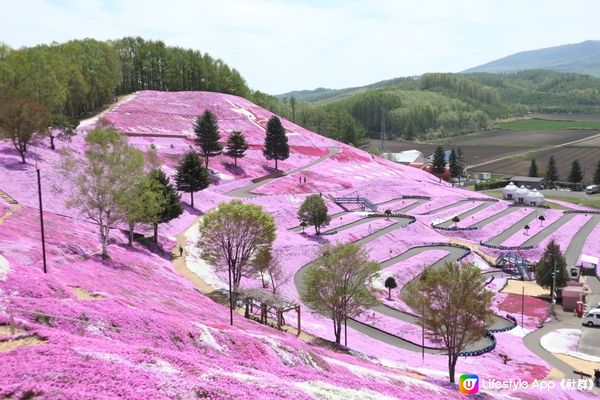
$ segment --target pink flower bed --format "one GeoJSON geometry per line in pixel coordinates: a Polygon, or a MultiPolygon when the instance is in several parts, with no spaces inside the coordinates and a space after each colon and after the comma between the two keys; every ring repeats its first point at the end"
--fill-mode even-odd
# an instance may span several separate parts
{"type": "MultiPolygon", "coordinates": [[[[93,254],[98,250],[97,227],[64,206],[64,198],[49,191],[52,183],[62,182],[55,165],[59,157],[42,143],[35,149],[43,180],[49,274],[42,275],[33,154],[29,165],[22,166],[7,141],[1,142],[0,188],[25,206],[0,225],[0,253],[9,262],[6,281],[0,270],[0,323],[6,323],[5,305],[76,319],[44,318],[16,310],[18,324],[44,340],[42,345],[18,348],[3,354],[6,368],[0,370],[0,396],[25,396],[29,390],[44,398],[188,398],[195,397],[244,399],[249,398],[369,398],[459,398],[458,393],[439,385],[446,375],[447,358],[427,355],[424,363],[415,360],[415,353],[390,346],[350,329],[349,346],[360,358],[333,352],[236,316],[235,327],[228,326],[228,310],[199,293],[173,270],[168,255],[155,254],[138,244],[132,249],[124,246],[125,232],[111,230],[111,261],[102,261],[93,254]],[[75,297],[74,285],[96,295],[93,301],[75,297]]],[[[357,240],[393,222],[377,219],[331,236],[316,237],[287,231],[297,224],[296,212],[306,194],[314,190],[337,196],[364,196],[377,203],[411,194],[430,196],[433,201],[410,212],[415,215],[465,198],[485,195],[455,188],[423,171],[389,162],[312,133],[284,120],[291,148],[289,158],[279,164],[286,171],[306,165],[336,146],[344,151],[312,167],[255,189],[266,196],[249,199],[273,214],[278,226],[275,250],[281,253],[285,270],[291,275],[315,258],[321,243],[357,240]],[[298,176],[307,176],[307,187],[299,192],[298,176]]],[[[272,114],[236,96],[197,92],[166,93],[141,92],[106,115],[123,132],[148,136],[130,136],[130,143],[144,151],[154,143],[165,170],[171,176],[181,154],[193,146],[191,124],[208,107],[217,113],[224,140],[234,128],[244,131],[252,147],[234,169],[229,159],[221,155],[210,160],[216,183],[195,196],[196,210],[186,207],[181,218],[159,227],[159,242],[166,250],[174,245],[174,237],[190,226],[199,215],[229,198],[225,193],[251,183],[249,179],[271,173],[274,162],[267,163],[262,154],[265,123],[272,114]]],[[[550,367],[524,347],[520,338],[511,334],[500,334],[496,351],[509,352],[514,361],[505,366],[496,353],[459,360],[457,373],[478,373],[481,378],[521,378],[529,381],[545,377],[550,367]]],[[[429,215],[364,245],[373,259],[381,261],[417,245],[450,241],[450,236],[427,227],[429,215]]],[[[302,326],[308,332],[328,340],[334,339],[330,320],[303,307],[292,279],[280,289],[283,296],[302,305],[302,326]]],[[[443,253],[430,251],[394,266],[403,282],[414,276],[443,253]]],[[[470,240],[492,237],[526,214],[518,212],[481,230],[464,234],[470,240]]],[[[188,237],[187,261],[200,269],[209,268],[192,251],[198,238],[188,237]]],[[[86,125],[71,143],[58,143],[83,153],[86,125]]],[[[504,294],[496,295],[503,313],[515,304],[504,294]]],[[[259,286],[259,277],[244,278],[244,286],[259,286]]],[[[527,311],[533,325],[541,311],[534,307],[527,311]]],[[[414,336],[414,328],[398,325],[392,328],[414,336]]],[[[327,199],[331,213],[342,210],[327,199]]],[[[285,321],[294,326],[295,317],[288,313],[285,321]]],[[[402,208],[396,203],[381,208],[402,208]]],[[[183,194],[184,204],[189,202],[189,194],[183,194]]],[[[576,223],[564,235],[573,234],[576,223]]],[[[346,216],[344,224],[356,217],[346,216]]]]}
{"type": "MultiPolygon", "coordinates": [[[[355,319],[359,321],[371,326],[375,327],[416,344],[420,345],[422,342],[422,328],[418,325],[403,321],[371,310],[367,310],[355,319]]],[[[425,346],[438,348],[441,345],[432,342],[425,332],[425,346]]]]}
{"type": "MultiPolygon", "coordinates": [[[[548,314],[550,303],[547,301],[531,296],[525,296],[524,309],[524,328],[535,330],[539,324],[545,320],[548,314]]],[[[500,315],[503,313],[508,313],[517,319],[519,326],[521,322],[522,296],[511,293],[499,293],[494,297],[495,307],[500,315]]]]}
{"type": "MultiPolygon", "coordinates": [[[[541,225],[539,220],[535,219],[528,224],[530,228],[526,234],[524,229],[519,230],[508,239],[502,243],[502,245],[509,246],[518,246],[522,244],[534,236],[541,231],[547,228],[553,223],[564,215],[562,211],[554,210],[547,210],[543,213],[545,220],[541,225]]],[[[539,215],[543,215],[540,212],[539,215]]]]}
{"type": "Polygon", "coordinates": [[[461,228],[467,227],[473,225],[505,210],[508,205],[504,202],[494,202],[487,207],[480,211],[459,222],[457,226],[461,228]]]}

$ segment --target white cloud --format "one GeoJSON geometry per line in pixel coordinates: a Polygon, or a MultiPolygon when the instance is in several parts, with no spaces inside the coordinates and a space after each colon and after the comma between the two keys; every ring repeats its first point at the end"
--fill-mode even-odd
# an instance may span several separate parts
{"type": "Polygon", "coordinates": [[[12,46],[30,45],[86,37],[106,39],[132,35],[164,40],[167,44],[195,48],[222,59],[240,71],[251,87],[272,93],[318,87],[345,87],[365,84],[388,78],[418,74],[429,71],[458,71],[519,51],[600,38],[600,30],[595,20],[600,11],[600,3],[590,0],[487,1],[483,0],[424,0],[409,2],[386,0],[362,1],[291,1],[255,0],[194,1],[173,0],[166,1],[146,0],[112,1],[24,0],[3,6],[3,22],[0,26],[0,38],[12,46]]]}

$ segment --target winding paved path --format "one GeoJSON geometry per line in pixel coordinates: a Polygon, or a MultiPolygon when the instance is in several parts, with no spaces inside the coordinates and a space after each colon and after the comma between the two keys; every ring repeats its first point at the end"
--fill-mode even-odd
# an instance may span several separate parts
{"type": "Polygon", "coordinates": [[[533,210],[531,212],[496,236],[486,241],[486,244],[495,245],[500,245],[518,231],[524,228],[525,225],[527,225],[536,218],[536,214],[533,210]]]}
{"type": "Polygon", "coordinates": [[[343,150],[339,147],[330,147],[328,153],[309,163],[304,165],[285,172],[282,176],[270,178],[264,180],[250,185],[235,189],[224,194],[233,197],[257,197],[261,195],[259,194],[251,193],[251,191],[257,188],[267,184],[271,182],[284,176],[292,175],[293,174],[307,169],[329,158],[343,150]]]}
{"type": "MultiPolygon", "coordinates": [[[[463,213],[458,215],[458,218],[462,221],[474,214],[485,209],[485,208],[489,207],[493,204],[495,203],[492,202],[485,202],[463,213]]],[[[439,227],[446,228],[450,227],[453,223],[452,219],[449,219],[435,226],[439,227]]]]}

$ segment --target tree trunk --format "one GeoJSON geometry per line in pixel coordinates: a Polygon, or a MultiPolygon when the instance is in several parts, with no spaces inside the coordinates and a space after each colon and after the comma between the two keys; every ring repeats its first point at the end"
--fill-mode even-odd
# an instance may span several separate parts
{"type": "Polygon", "coordinates": [[[128,245],[131,246],[133,245],[134,231],[135,222],[129,222],[129,232],[128,245]]]}
{"type": "Polygon", "coordinates": [[[340,318],[337,320],[334,319],[333,324],[334,322],[334,327],[335,343],[338,345],[342,344],[341,343],[341,318],[340,318]]]}
{"type": "Polygon", "coordinates": [[[457,360],[457,356],[450,354],[448,356],[449,377],[449,381],[454,384],[455,382],[455,369],[457,360]]]}
{"type": "Polygon", "coordinates": [[[237,168],[237,157],[234,157],[234,164],[237,168]]]}
{"type": "Polygon", "coordinates": [[[192,191],[190,192],[191,202],[191,207],[194,208],[194,192],[192,191]]]}
{"type": "Polygon", "coordinates": [[[54,135],[50,134],[50,146],[51,150],[55,150],[54,137],[54,135]]]}
{"type": "Polygon", "coordinates": [[[159,224],[155,223],[153,225],[153,231],[154,231],[153,235],[153,239],[154,243],[157,243],[157,239],[158,225],[159,224]]]}
{"type": "Polygon", "coordinates": [[[209,160],[209,156],[207,155],[205,155],[205,164],[206,168],[208,168],[209,160]]]}
{"type": "Polygon", "coordinates": [[[109,229],[108,225],[101,225],[100,230],[101,228],[101,233],[102,251],[102,255],[101,253],[102,258],[106,259],[110,258],[108,252],[107,248],[108,244],[109,229]]]}
{"type": "Polygon", "coordinates": [[[391,292],[392,288],[390,286],[388,289],[388,300],[391,300],[391,292]]]}
{"type": "Polygon", "coordinates": [[[276,157],[275,160],[275,169],[278,170],[278,161],[276,157]]]}

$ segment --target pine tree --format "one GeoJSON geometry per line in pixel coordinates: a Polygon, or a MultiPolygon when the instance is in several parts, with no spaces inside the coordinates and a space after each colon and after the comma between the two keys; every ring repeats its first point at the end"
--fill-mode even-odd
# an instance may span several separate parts
{"type": "Polygon", "coordinates": [[[205,160],[205,166],[208,167],[210,157],[218,154],[222,151],[223,145],[219,143],[220,137],[218,130],[219,130],[216,116],[209,110],[205,110],[203,114],[199,117],[198,117],[194,126],[194,130],[196,134],[195,142],[202,148],[205,160]]]}
{"type": "Polygon", "coordinates": [[[467,166],[462,149],[459,147],[457,151],[457,159],[459,171],[459,178],[465,175],[467,168],[467,166]]]}
{"type": "Polygon", "coordinates": [[[180,203],[181,199],[179,195],[164,172],[159,169],[154,169],[149,174],[149,178],[159,183],[162,188],[163,197],[167,200],[166,201],[159,214],[158,222],[153,223],[154,234],[153,237],[154,242],[157,242],[158,226],[159,223],[166,223],[176,218],[182,214],[183,210],[180,203]]]}
{"type": "Polygon", "coordinates": [[[450,173],[452,178],[457,178],[461,176],[461,166],[456,152],[453,147],[451,151],[449,159],[449,163],[450,173]]]}
{"type": "Polygon", "coordinates": [[[249,148],[245,138],[244,134],[239,131],[233,131],[228,139],[227,144],[225,155],[229,156],[234,158],[234,165],[237,166],[237,159],[245,156],[245,151],[249,148]]]}
{"type": "Polygon", "coordinates": [[[538,175],[538,170],[537,166],[536,161],[535,159],[532,159],[529,171],[529,177],[537,177],[538,175]]]}
{"type": "Polygon", "coordinates": [[[444,151],[441,146],[438,146],[435,151],[434,154],[432,163],[433,165],[433,173],[439,177],[441,182],[441,175],[445,172],[446,168],[446,164],[444,151]]]}
{"type": "Polygon", "coordinates": [[[597,165],[594,177],[593,183],[596,184],[600,184],[600,160],[597,165]]]}
{"type": "Polygon", "coordinates": [[[209,186],[210,180],[208,176],[208,170],[203,166],[197,153],[192,150],[184,155],[184,158],[177,168],[177,171],[175,177],[176,186],[179,191],[189,192],[191,197],[191,206],[194,207],[194,193],[197,191],[202,190],[209,186]]]}
{"type": "Polygon", "coordinates": [[[265,146],[263,153],[267,160],[275,159],[275,169],[278,169],[278,160],[286,160],[289,156],[289,148],[287,136],[279,118],[274,115],[269,120],[267,126],[265,140],[265,146]]]}
{"type": "Polygon", "coordinates": [[[566,261],[562,253],[558,244],[552,239],[548,244],[540,260],[535,268],[536,283],[544,288],[551,289],[551,295],[556,288],[552,286],[554,281],[553,276],[554,271],[556,271],[556,278],[555,282],[557,287],[564,287],[568,279],[568,274],[566,268],[566,261]]]}
{"type": "Polygon", "coordinates": [[[547,169],[546,174],[546,178],[548,182],[553,183],[559,180],[559,177],[555,161],[553,156],[551,156],[549,160],[547,169]]]}
{"type": "Polygon", "coordinates": [[[580,183],[583,179],[583,174],[581,166],[578,160],[576,158],[572,163],[571,170],[568,178],[569,182],[574,183],[580,183]]]}

